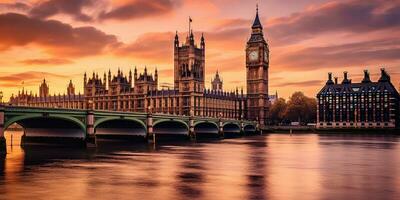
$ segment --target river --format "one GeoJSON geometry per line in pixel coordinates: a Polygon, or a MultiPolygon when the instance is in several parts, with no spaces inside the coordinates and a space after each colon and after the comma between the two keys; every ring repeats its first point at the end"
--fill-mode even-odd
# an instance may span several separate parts
{"type": "Polygon", "coordinates": [[[25,199],[50,199],[54,200],[73,199],[200,199],[208,200],[279,199],[311,200],[316,199],[400,199],[400,136],[351,135],[277,134],[198,142],[189,142],[163,143],[154,145],[125,143],[100,143],[97,150],[90,150],[71,148],[43,147],[27,147],[21,148],[18,144],[18,132],[13,132],[13,146],[10,146],[11,131],[6,134],[8,145],[8,155],[0,161],[0,199],[10,199],[14,200],[25,199]]]}

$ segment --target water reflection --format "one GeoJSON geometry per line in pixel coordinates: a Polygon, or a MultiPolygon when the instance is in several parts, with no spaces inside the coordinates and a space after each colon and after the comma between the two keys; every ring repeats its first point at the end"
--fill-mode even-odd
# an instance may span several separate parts
{"type": "Polygon", "coordinates": [[[247,185],[248,189],[248,199],[252,199],[256,200],[266,199],[266,193],[268,192],[268,188],[267,181],[268,175],[266,172],[266,164],[267,166],[266,160],[268,156],[268,151],[265,151],[267,146],[265,139],[257,137],[252,139],[255,139],[248,143],[249,149],[248,167],[247,173],[248,171],[247,177],[248,181],[247,185]]]}
{"type": "MultiPolygon", "coordinates": [[[[91,150],[71,148],[27,147],[21,148],[17,145],[9,146],[7,157],[0,160],[0,198],[11,199],[45,198],[50,199],[182,199],[342,199],[400,199],[400,149],[398,136],[322,135],[309,134],[293,135],[274,135],[245,137],[241,138],[200,142],[163,143],[155,145],[119,142],[100,142],[97,150],[91,150]]],[[[11,134],[6,133],[8,143],[11,134]]]]}

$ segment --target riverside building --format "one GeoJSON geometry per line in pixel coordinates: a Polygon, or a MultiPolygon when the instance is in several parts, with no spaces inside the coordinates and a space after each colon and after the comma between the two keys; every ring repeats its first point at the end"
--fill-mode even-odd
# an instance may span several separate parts
{"type": "Polygon", "coordinates": [[[325,85],[317,95],[318,102],[317,115],[317,128],[394,128],[399,127],[399,103],[400,99],[399,94],[391,82],[389,74],[382,67],[380,78],[376,82],[371,81],[369,73],[366,69],[364,72],[364,79],[359,83],[353,83],[351,79],[348,78],[348,73],[344,71],[344,78],[340,84],[336,77],[333,81],[331,72],[328,75],[328,79],[325,85]]]}

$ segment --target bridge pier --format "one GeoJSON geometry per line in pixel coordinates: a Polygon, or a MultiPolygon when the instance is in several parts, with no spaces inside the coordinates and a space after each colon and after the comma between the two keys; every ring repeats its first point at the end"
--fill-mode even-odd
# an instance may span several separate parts
{"type": "Polygon", "coordinates": [[[256,133],[257,133],[261,135],[262,135],[262,128],[261,130],[260,125],[257,121],[256,128],[256,133]]]}
{"type": "Polygon", "coordinates": [[[246,135],[246,133],[244,129],[244,124],[242,119],[240,122],[240,131],[241,135],[246,135]]]}
{"type": "Polygon", "coordinates": [[[96,148],[97,146],[96,137],[94,127],[94,114],[93,110],[89,110],[87,113],[86,120],[86,135],[85,140],[87,149],[88,148],[96,148]]]}
{"type": "Polygon", "coordinates": [[[220,137],[220,138],[224,138],[223,123],[221,119],[222,118],[219,118],[218,125],[218,133],[220,137]]]}
{"type": "Polygon", "coordinates": [[[191,140],[196,140],[196,134],[194,128],[194,118],[195,117],[191,116],[189,118],[189,135],[191,140]]]}
{"type": "Polygon", "coordinates": [[[155,135],[153,131],[153,121],[152,114],[150,111],[147,115],[147,138],[148,142],[153,143],[157,142],[156,141],[155,135]]]}
{"type": "Polygon", "coordinates": [[[0,155],[2,155],[6,154],[6,140],[4,134],[4,130],[5,132],[4,127],[5,129],[4,124],[4,108],[1,104],[0,107],[0,155]]]}

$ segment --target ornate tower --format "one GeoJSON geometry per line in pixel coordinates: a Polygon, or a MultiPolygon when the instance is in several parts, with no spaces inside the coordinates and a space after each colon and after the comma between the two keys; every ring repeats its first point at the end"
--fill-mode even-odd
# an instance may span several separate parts
{"type": "Polygon", "coordinates": [[[75,88],[72,82],[72,81],[71,79],[67,88],[67,95],[70,96],[75,95],[75,88]]]}
{"type": "Polygon", "coordinates": [[[258,120],[261,126],[264,126],[266,123],[267,114],[269,105],[268,96],[268,79],[269,57],[269,48],[267,43],[263,35],[263,28],[259,19],[258,12],[258,5],[254,22],[252,26],[251,36],[247,43],[246,48],[246,60],[247,82],[247,118],[253,120],[258,120]]]}
{"type": "Polygon", "coordinates": [[[205,67],[205,42],[203,34],[201,38],[200,47],[198,47],[195,43],[193,32],[190,28],[191,19],[189,19],[189,29],[187,38],[185,43],[180,46],[179,41],[178,34],[176,33],[174,44],[174,86],[175,90],[179,90],[181,97],[179,103],[181,108],[182,108],[179,112],[179,114],[189,115],[191,110],[193,110],[195,114],[200,114],[200,103],[201,99],[204,89],[205,67]]]}
{"type": "Polygon", "coordinates": [[[39,96],[42,97],[48,97],[49,93],[49,88],[48,83],[47,85],[45,78],[39,88],[39,96]]]}
{"type": "Polygon", "coordinates": [[[222,91],[223,87],[223,82],[220,78],[218,71],[217,69],[217,71],[214,78],[211,82],[212,88],[212,90],[218,91],[222,91]]]}

